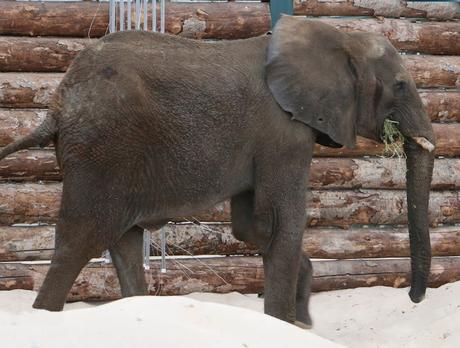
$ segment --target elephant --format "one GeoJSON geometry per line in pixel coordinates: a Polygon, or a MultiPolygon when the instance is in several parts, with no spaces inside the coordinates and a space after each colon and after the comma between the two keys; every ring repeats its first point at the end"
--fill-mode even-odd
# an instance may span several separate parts
{"type": "Polygon", "coordinates": [[[381,142],[384,122],[388,119],[397,122],[399,131],[404,135],[407,166],[407,191],[412,273],[410,297],[413,302],[420,302],[425,294],[431,259],[427,212],[434,157],[435,139],[431,124],[411,77],[403,66],[401,56],[385,37],[365,32],[343,32],[319,20],[282,16],[271,33],[253,38],[230,41],[206,42],[151,32],[127,31],[110,34],[81,51],[73,61],[53,97],[49,112],[41,125],[30,134],[5,147],[0,153],[0,159],[18,150],[53,143],[63,178],[62,198],[56,229],[55,252],[49,269],[33,307],[53,311],[61,310],[72,285],[81,270],[90,259],[110,250],[124,296],[146,295],[147,289],[141,257],[143,229],[157,230],[173,218],[193,215],[227,199],[231,200],[232,232],[237,239],[256,245],[261,252],[264,270],[264,313],[288,322],[306,326],[312,325],[308,307],[312,278],[312,265],[301,244],[306,222],[306,200],[309,172],[315,143],[333,147],[355,147],[357,135],[381,142]]]}

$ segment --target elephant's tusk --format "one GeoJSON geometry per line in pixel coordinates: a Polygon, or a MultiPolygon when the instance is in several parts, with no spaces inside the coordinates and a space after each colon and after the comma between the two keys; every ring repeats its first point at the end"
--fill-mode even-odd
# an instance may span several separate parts
{"type": "Polygon", "coordinates": [[[420,146],[429,152],[431,152],[435,149],[435,145],[434,145],[424,137],[413,137],[413,140],[420,146]]]}

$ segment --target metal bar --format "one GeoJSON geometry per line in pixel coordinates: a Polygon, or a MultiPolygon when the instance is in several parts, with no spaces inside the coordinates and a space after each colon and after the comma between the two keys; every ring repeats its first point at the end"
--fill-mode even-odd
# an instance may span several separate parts
{"type": "Polygon", "coordinates": [[[120,26],[120,31],[124,31],[125,16],[125,12],[124,3],[125,0],[119,0],[119,8],[120,14],[119,12],[120,23],[119,28],[120,26]]]}
{"type": "Polygon", "coordinates": [[[135,19],[136,23],[135,24],[135,28],[136,30],[140,30],[140,18],[141,4],[140,0],[136,0],[136,15],[135,19]]]}
{"type": "Polygon", "coordinates": [[[112,260],[109,250],[105,250],[102,255],[103,260],[104,258],[104,263],[107,264],[112,263],[112,260]]]}
{"type": "Polygon", "coordinates": [[[161,10],[160,17],[160,29],[161,33],[165,33],[165,0],[161,0],[161,5],[160,12],[161,10]]]}
{"type": "Polygon", "coordinates": [[[144,6],[144,16],[143,23],[143,30],[147,31],[148,29],[148,0],[143,0],[144,6]]]}
{"type": "Polygon", "coordinates": [[[165,260],[166,254],[166,244],[165,229],[164,227],[160,229],[161,237],[161,273],[166,273],[166,264],[165,260]]]}
{"type": "Polygon", "coordinates": [[[128,6],[127,23],[127,30],[131,30],[132,28],[131,23],[132,7],[132,0],[128,0],[128,6]]]}
{"type": "Polygon", "coordinates": [[[157,0],[152,0],[152,28],[153,32],[157,32],[157,0]]]}
{"type": "Polygon", "coordinates": [[[112,33],[116,31],[116,27],[115,25],[116,19],[115,4],[115,0],[110,0],[109,5],[109,21],[110,19],[109,28],[109,32],[112,33]]]}
{"type": "Polygon", "coordinates": [[[151,245],[150,238],[150,231],[144,229],[143,236],[143,266],[145,270],[151,269],[150,268],[150,243],[151,245]]]}

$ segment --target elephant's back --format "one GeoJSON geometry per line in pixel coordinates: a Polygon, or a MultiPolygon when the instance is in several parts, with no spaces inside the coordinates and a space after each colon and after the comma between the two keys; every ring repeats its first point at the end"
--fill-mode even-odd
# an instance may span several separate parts
{"type": "MultiPolygon", "coordinates": [[[[227,108],[243,111],[252,105],[246,105],[253,95],[267,95],[268,91],[264,82],[263,69],[268,41],[267,37],[212,43],[208,43],[149,32],[130,31],[112,34],[85,49],[74,59],[57,91],[60,106],[67,110],[62,114],[69,118],[78,117],[81,125],[83,119],[87,119],[89,125],[95,122],[94,118],[104,114],[114,122],[120,117],[123,123],[127,115],[153,115],[168,114],[168,120],[173,116],[179,118],[196,116],[212,118],[222,111],[222,105],[227,108]]],[[[252,98],[253,101],[261,98],[252,98]]]]}
{"type": "Polygon", "coordinates": [[[213,71],[227,67],[237,67],[240,72],[253,66],[263,66],[265,59],[269,39],[268,35],[248,39],[236,40],[206,41],[183,38],[172,35],[141,31],[125,31],[111,34],[100,39],[80,52],[73,61],[68,71],[73,75],[71,71],[77,71],[81,75],[93,75],[96,71],[98,66],[111,64],[120,67],[132,67],[136,70],[144,70],[150,66],[155,66],[160,73],[162,67],[180,66],[193,67],[201,66],[204,70],[213,71]]]}

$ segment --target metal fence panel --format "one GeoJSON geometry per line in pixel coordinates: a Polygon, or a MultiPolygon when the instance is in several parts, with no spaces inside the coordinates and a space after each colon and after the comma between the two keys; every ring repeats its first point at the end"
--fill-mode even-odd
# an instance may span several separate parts
{"type": "Polygon", "coordinates": [[[109,31],[112,33],[117,31],[132,30],[132,17],[134,12],[134,26],[135,30],[141,30],[157,32],[158,30],[158,14],[157,7],[159,4],[160,10],[160,32],[164,34],[166,25],[165,22],[165,0],[109,0],[109,31]],[[151,24],[149,27],[148,19],[150,13],[151,17],[151,24]]]}

